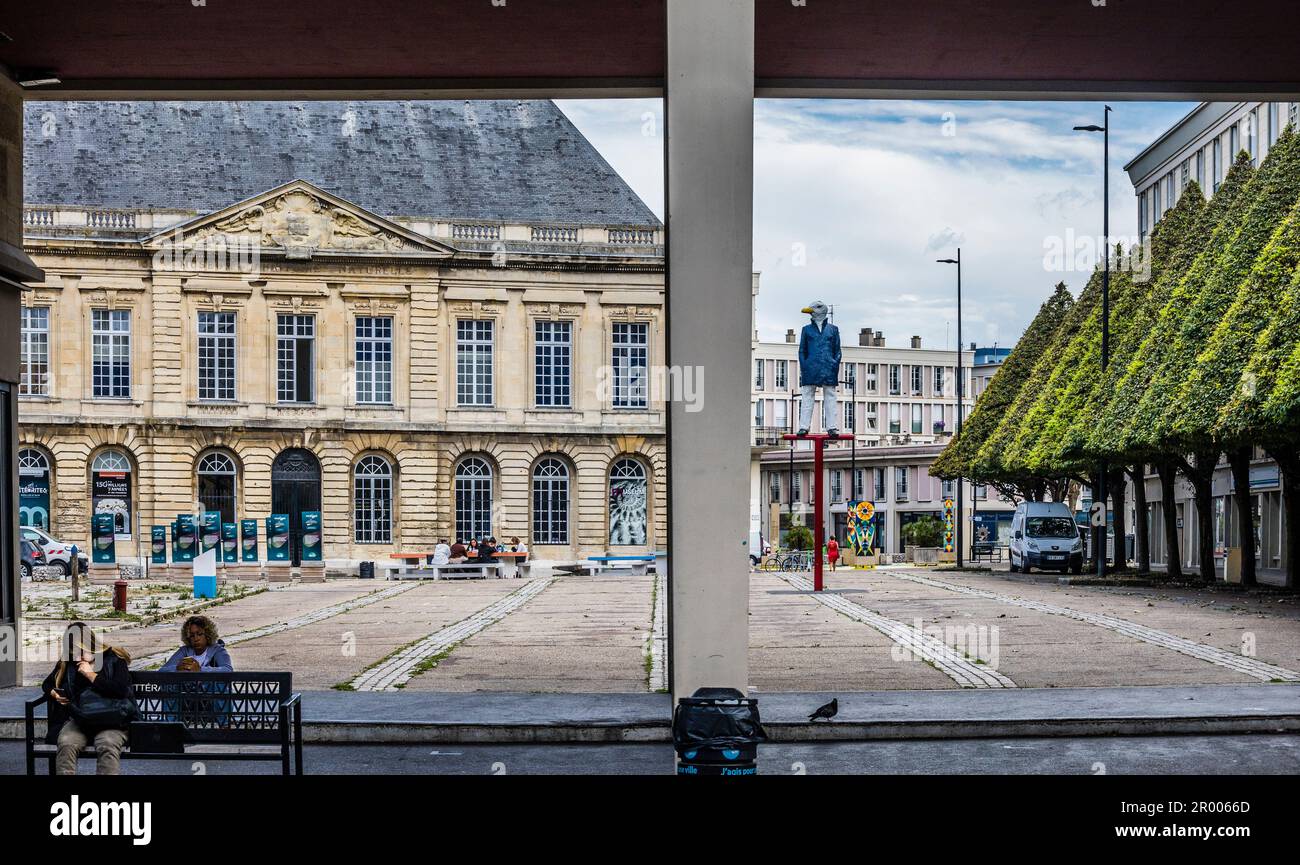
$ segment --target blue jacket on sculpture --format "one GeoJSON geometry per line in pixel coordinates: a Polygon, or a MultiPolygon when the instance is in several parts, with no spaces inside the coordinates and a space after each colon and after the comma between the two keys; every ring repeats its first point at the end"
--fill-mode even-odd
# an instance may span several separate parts
{"type": "Polygon", "coordinates": [[[817,323],[810,322],[802,328],[798,357],[801,386],[814,386],[835,387],[838,382],[839,367],[842,357],[839,332],[836,326],[825,319],[823,314],[820,330],[817,323]]]}

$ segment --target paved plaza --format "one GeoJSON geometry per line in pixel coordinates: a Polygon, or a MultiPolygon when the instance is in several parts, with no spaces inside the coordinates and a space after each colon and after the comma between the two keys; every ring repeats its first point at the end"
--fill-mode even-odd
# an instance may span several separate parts
{"type": "MultiPolygon", "coordinates": [[[[757,572],[750,575],[750,684],[756,692],[1043,688],[1300,682],[1300,598],[1278,592],[1155,586],[1120,587],[1059,584],[1053,579],[930,568],[889,567],[828,573],[826,593],[812,593],[806,575],[757,572]]],[[[385,581],[349,579],[315,583],[230,585],[202,610],[215,619],[239,670],[292,670],[299,690],[641,693],[664,689],[665,589],[657,577],[611,574],[586,577],[542,572],[529,580],[385,581]]],[[[93,619],[132,655],[136,669],[155,668],[178,643],[179,614],[195,605],[180,588],[152,587],[146,597],[166,598],[172,618],[93,619]]],[[[33,685],[44,675],[60,628],[58,588],[43,582],[33,593],[48,619],[28,618],[26,682],[33,685]]]]}

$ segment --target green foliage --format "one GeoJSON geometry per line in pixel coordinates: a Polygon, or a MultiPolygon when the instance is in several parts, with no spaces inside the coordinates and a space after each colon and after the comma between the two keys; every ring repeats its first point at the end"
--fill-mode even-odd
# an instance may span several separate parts
{"type": "Polygon", "coordinates": [[[965,419],[960,438],[952,440],[931,467],[930,472],[934,476],[949,479],[962,476],[983,478],[975,466],[975,457],[995,430],[1032,372],[1039,358],[1044,354],[1074,301],[1064,283],[1060,283],[1039,311],[1012,352],[1003,362],[977,401],[969,417],[965,419]]]}
{"type": "Polygon", "coordinates": [[[810,550],[813,545],[813,537],[811,529],[805,526],[793,526],[786,532],[785,539],[786,545],[789,549],[796,550],[810,550]]]}
{"type": "Polygon", "coordinates": [[[906,544],[924,547],[937,547],[941,545],[943,536],[944,528],[942,521],[936,517],[928,516],[919,518],[902,527],[900,534],[906,544]]]}

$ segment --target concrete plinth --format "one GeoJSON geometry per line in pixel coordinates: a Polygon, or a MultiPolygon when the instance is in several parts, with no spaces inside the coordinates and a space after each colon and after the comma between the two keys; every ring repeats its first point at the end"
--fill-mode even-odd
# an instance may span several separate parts
{"type": "Polygon", "coordinates": [[[112,584],[121,576],[117,564],[92,564],[89,565],[87,572],[87,579],[92,584],[112,584]]]}
{"type": "Polygon", "coordinates": [[[237,580],[243,582],[251,582],[259,580],[263,577],[263,569],[261,563],[238,563],[240,564],[227,565],[224,570],[227,578],[231,580],[237,580]]]}
{"type": "Polygon", "coordinates": [[[323,562],[308,563],[304,562],[300,568],[300,578],[302,582],[307,583],[324,582],[326,569],[323,562]]]}
{"type": "Polygon", "coordinates": [[[268,562],[265,568],[265,572],[268,582],[285,583],[291,582],[293,576],[291,567],[288,562],[268,562]]]}

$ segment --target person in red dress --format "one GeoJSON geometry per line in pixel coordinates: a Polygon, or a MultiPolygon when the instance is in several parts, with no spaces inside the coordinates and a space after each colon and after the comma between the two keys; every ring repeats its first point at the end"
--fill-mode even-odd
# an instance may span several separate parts
{"type": "Polygon", "coordinates": [[[835,570],[837,560],[839,556],[839,546],[837,540],[833,537],[827,542],[827,556],[831,569],[835,570]]]}

